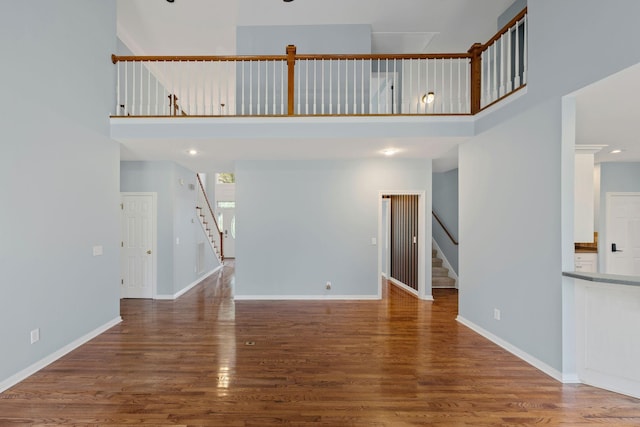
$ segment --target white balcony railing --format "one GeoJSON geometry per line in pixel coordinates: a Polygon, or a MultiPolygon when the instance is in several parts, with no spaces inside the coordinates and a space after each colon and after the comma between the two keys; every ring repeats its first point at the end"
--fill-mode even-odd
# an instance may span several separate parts
{"type": "Polygon", "coordinates": [[[295,46],[287,46],[286,55],[254,56],[139,57],[133,56],[111,56],[117,68],[116,116],[276,116],[299,115],[441,115],[474,114],[525,85],[527,77],[526,9],[485,44],[476,44],[466,53],[452,54],[376,55],[297,55],[295,46]]]}

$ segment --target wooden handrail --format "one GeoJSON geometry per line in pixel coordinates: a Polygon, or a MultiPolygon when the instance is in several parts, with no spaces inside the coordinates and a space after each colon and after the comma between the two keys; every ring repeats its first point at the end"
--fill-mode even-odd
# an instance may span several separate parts
{"type": "Polygon", "coordinates": [[[443,229],[453,244],[457,246],[459,245],[458,241],[453,237],[447,228],[443,223],[441,220],[433,210],[432,212],[433,216],[443,229]]]}
{"type": "MultiPolygon", "coordinates": [[[[193,62],[212,61],[210,62],[257,61],[286,61],[290,59],[289,50],[286,55],[251,55],[229,56],[121,56],[112,54],[111,59],[114,64],[121,62],[151,62],[172,61],[193,62]]],[[[301,54],[296,54],[294,48],[293,55],[296,60],[371,60],[434,59],[458,59],[471,58],[471,54],[467,53],[456,53],[450,54],[446,53],[426,54],[301,54]]]]}
{"type": "Polygon", "coordinates": [[[221,61],[219,62],[230,61],[287,61],[287,55],[280,55],[232,56],[121,56],[113,54],[111,56],[113,64],[123,61],[150,62],[169,61],[195,62],[210,61],[221,61]]]}
{"type": "Polygon", "coordinates": [[[220,240],[220,257],[224,260],[223,232],[219,226],[215,215],[208,198],[202,182],[199,175],[197,173],[196,176],[203,194],[204,198],[217,230],[219,234],[220,240]]]}

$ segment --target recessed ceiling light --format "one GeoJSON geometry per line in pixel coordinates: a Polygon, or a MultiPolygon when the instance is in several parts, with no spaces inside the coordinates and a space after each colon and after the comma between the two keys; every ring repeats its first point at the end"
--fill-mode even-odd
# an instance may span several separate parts
{"type": "Polygon", "coordinates": [[[386,156],[391,156],[397,153],[399,150],[395,148],[388,148],[383,150],[380,152],[386,156]]]}
{"type": "Polygon", "coordinates": [[[617,154],[622,152],[624,150],[619,149],[615,149],[609,152],[612,154],[617,154]]]}
{"type": "Polygon", "coordinates": [[[189,154],[193,156],[197,155],[198,153],[198,151],[194,149],[192,149],[188,151],[189,154]]]}

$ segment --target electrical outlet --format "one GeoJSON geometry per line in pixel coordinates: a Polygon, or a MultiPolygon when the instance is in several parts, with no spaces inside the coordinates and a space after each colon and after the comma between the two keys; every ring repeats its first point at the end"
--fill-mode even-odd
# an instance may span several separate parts
{"type": "Polygon", "coordinates": [[[327,281],[326,284],[325,289],[327,290],[331,290],[332,285],[330,281],[327,281]]]}
{"type": "Polygon", "coordinates": [[[40,331],[38,327],[30,332],[30,336],[31,344],[33,344],[40,340],[40,331]]]}
{"type": "Polygon", "coordinates": [[[499,309],[495,308],[494,311],[494,319],[497,320],[501,320],[501,311],[499,309]]]}

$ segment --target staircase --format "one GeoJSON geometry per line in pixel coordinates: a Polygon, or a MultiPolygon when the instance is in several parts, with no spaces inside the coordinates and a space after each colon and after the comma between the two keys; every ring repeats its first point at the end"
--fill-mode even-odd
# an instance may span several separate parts
{"type": "Polygon", "coordinates": [[[432,288],[456,288],[456,280],[448,276],[449,272],[449,268],[443,267],[443,260],[437,256],[437,250],[432,249],[432,288]]]}
{"type": "Polygon", "coordinates": [[[213,233],[218,233],[217,228],[215,231],[210,228],[210,224],[207,221],[202,207],[196,205],[196,211],[201,224],[210,244],[212,249],[216,255],[220,263],[222,263],[223,259],[220,249],[217,244],[217,236],[213,233]]]}
{"type": "Polygon", "coordinates": [[[224,256],[223,237],[212,208],[204,189],[204,186],[199,175],[196,174],[197,180],[199,184],[199,189],[196,202],[196,211],[199,221],[215,255],[220,263],[223,264],[224,256]]]}

